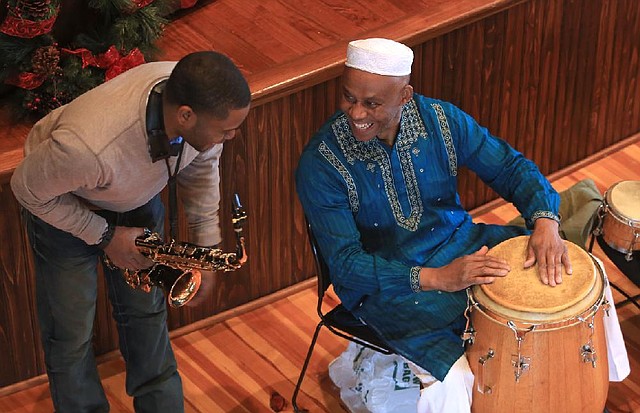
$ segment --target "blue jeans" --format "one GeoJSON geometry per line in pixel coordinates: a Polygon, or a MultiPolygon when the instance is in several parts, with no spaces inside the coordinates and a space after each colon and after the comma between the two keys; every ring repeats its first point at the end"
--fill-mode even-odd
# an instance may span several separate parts
{"type": "MultiPolygon", "coordinates": [[[[34,254],[38,313],[46,367],[53,404],[57,413],[108,412],[109,406],[98,373],[92,346],[93,326],[96,308],[97,286],[97,264],[104,256],[100,249],[50,225],[25,211],[24,217],[34,254]]],[[[184,412],[182,385],[168,335],[166,301],[161,289],[154,287],[150,293],[135,290],[126,284],[121,272],[103,266],[114,317],[118,330],[120,350],[126,364],[126,392],[134,398],[135,412],[184,412]]],[[[164,220],[164,209],[157,195],[147,204],[130,212],[120,213],[96,211],[109,221],[119,226],[147,227],[161,234],[164,220]]]]}

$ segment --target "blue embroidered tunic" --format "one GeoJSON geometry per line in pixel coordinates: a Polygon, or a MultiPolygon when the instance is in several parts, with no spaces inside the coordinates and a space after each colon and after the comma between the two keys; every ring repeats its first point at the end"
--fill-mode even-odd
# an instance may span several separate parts
{"type": "Polygon", "coordinates": [[[392,148],[376,139],[361,143],[354,138],[345,114],[339,111],[316,133],[303,151],[296,173],[297,191],[307,217],[317,238],[321,252],[328,264],[334,289],[344,305],[369,325],[397,352],[427,370],[442,381],[451,366],[465,351],[460,337],[465,323],[466,292],[420,291],[417,283],[420,267],[442,267],[458,257],[475,252],[483,245],[491,247],[508,238],[528,233],[524,228],[473,223],[469,214],[462,206],[457,191],[457,175],[460,167],[466,167],[473,171],[502,197],[515,204],[530,228],[538,217],[558,217],[559,196],[533,163],[452,104],[414,94],[413,99],[404,106],[397,138],[392,148]]]}

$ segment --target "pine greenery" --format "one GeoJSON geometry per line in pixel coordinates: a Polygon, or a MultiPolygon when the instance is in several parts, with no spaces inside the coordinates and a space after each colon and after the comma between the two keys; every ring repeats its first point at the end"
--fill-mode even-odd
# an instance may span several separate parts
{"type": "Polygon", "coordinates": [[[99,56],[114,45],[122,57],[137,48],[144,56],[146,61],[151,61],[157,53],[154,43],[160,36],[167,22],[166,16],[170,11],[171,0],[156,0],[139,9],[132,0],[89,0],[88,5],[97,16],[96,23],[86,32],[77,34],[69,44],[59,44],[57,39],[49,33],[29,39],[10,36],[0,32],[0,84],[16,82],[6,82],[21,74],[30,74],[44,80],[39,86],[29,90],[16,86],[4,86],[5,92],[15,111],[17,117],[40,117],[52,110],[72,100],[79,95],[105,81],[105,69],[83,64],[80,56],[62,50],[88,49],[94,56],[99,56]]]}

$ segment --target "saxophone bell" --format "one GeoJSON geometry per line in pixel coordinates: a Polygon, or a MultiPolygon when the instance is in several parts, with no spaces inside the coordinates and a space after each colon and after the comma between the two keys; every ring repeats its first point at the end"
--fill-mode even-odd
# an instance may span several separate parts
{"type": "MultiPolygon", "coordinates": [[[[135,244],[141,254],[153,260],[155,264],[148,269],[136,270],[123,269],[124,278],[128,285],[135,289],[139,289],[145,292],[150,292],[153,285],[162,288],[171,307],[180,307],[190,301],[200,288],[202,277],[201,270],[230,272],[240,269],[247,260],[243,232],[243,223],[248,216],[240,203],[239,196],[235,194],[232,210],[232,221],[236,239],[236,252],[224,252],[216,247],[201,247],[196,245],[174,240],[164,241],[161,235],[145,228],[144,234],[135,239],[135,244]]],[[[103,258],[106,265],[113,269],[117,269],[105,254],[103,258]]]]}
{"type": "Polygon", "coordinates": [[[152,284],[160,286],[164,291],[170,306],[175,308],[183,306],[193,298],[200,288],[202,278],[201,271],[197,269],[191,269],[175,268],[164,265],[156,265],[154,270],[150,276],[152,284]]]}
{"type": "Polygon", "coordinates": [[[186,304],[193,298],[200,288],[202,277],[201,271],[197,269],[193,269],[177,267],[161,264],[156,264],[145,270],[134,271],[127,269],[123,270],[125,280],[129,286],[135,289],[139,289],[146,293],[150,292],[152,286],[157,286],[162,289],[169,305],[174,308],[180,307],[186,304]]]}

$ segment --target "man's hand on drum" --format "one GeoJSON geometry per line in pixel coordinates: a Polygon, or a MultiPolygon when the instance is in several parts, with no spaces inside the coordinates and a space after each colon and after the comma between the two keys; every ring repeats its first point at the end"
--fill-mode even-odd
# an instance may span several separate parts
{"type": "Polygon", "coordinates": [[[537,263],[539,276],[542,283],[552,286],[562,283],[562,269],[563,265],[568,275],[572,273],[572,268],[568,254],[567,248],[558,231],[558,223],[552,219],[540,218],[535,221],[533,233],[530,237],[527,249],[527,255],[524,264],[524,268],[528,268],[537,263]]]}
{"type": "Polygon", "coordinates": [[[503,277],[507,275],[510,270],[509,264],[504,260],[486,254],[489,250],[487,246],[483,246],[477,251],[472,254],[463,256],[456,259],[447,265],[437,268],[422,268],[420,272],[420,286],[423,291],[434,290],[438,290],[452,292],[462,290],[472,285],[492,283],[497,277],[503,277]]]}

